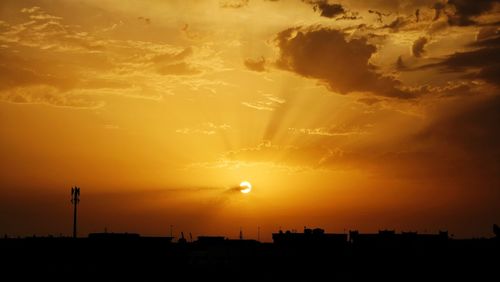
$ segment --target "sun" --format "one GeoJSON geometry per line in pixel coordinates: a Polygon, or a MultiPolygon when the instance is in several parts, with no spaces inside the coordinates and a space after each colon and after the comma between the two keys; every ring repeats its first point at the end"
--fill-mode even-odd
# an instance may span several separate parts
{"type": "Polygon", "coordinates": [[[252,188],[252,185],[247,181],[242,181],[240,184],[240,192],[246,194],[250,192],[252,188]]]}

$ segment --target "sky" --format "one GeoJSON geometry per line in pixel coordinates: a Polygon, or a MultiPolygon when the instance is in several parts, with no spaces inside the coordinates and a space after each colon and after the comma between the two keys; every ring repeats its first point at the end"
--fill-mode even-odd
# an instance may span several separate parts
{"type": "Polygon", "coordinates": [[[80,186],[79,236],[92,232],[136,232],[146,235],[166,236],[170,234],[221,235],[236,239],[241,227],[245,238],[258,238],[270,241],[272,231],[322,226],[327,232],[374,232],[385,229],[434,233],[444,229],[457,237],[492,236],[491,225],[500,222],[500,0],[395,0],[391,1],[261,0],[81,0],[4,0],[0,2],[0,233],[15,236],[58,234],[69,235],[72,231],[71,186],[80,186]],[[253,187],[251,193],[243,194],[236,189],[241,181],[249,181],[253,187]]]}

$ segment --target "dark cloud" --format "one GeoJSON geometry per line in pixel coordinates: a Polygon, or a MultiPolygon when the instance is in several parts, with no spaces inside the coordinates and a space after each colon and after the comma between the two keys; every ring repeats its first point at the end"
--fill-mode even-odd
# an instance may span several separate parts
{"type": "Polygon", "coordinates": [[[464,107],[454,110],[451,113],[438,118],[423,131],[419,136],[421,140],[429,140],[436,144],[457,149],[464,153],[470,158],[474,159],[477,164],[488,169],[495,169],[498,177],[500,165],[500,132],[497,127],[500,123],[500,96],[494,94],[494,96],[475,98],[470,98],[464,107]]]}
{"type": "Polygon", "coordinates": [[[435,14],[433,20],[434,21],[438,20],[443,12],[446,6],[446,4],[442,2],[436,2],[433,7],[435,11],[435,14]]]}
{"type": "Polygon", "coordinates": [[[428,39],[425,37],[420,37],[413,43],[412,48],[412,52],[415,57],[421,57],[425,51],[424,49],[426,44],[428,43],[428,39]]]}
{"type": "MultiPolygon", "coordinates": [[[[369,1],[350,1],[349,6],[356,9],[362,10],[366,10],[371,9],[371,10],[388,11],[401,14],[406,13],[414,13],[415,10],[419,8],[421,9],[429,7],[433,5],[437,0],[382,0],[371,0],[369,1]]],[[[342,3],[347,1],[338,1],[342,3]]]]}
{"type": "Polygon", "coordinates": [[[305,77],[317,79],[325,83],[330,90],[345,94],[352,92],[370,92],[376,95],[403,98],[411,98],[412,94],[398,89],[400,82],[391,77],[383,75],[377,72],[377,68],[368,61],[377,50],[375,46],[367,42],[366,38],[355,38],[348,40],[344,32],[333,29],[317,27],[309,28],[291,28],[283,31],[278,34],[275,41],[280,50],[279,58],[276,63],[279,68],[294,72],[305,77]]]}
{"type": "Polygon", "coordinates": [[[399,56],[396,62],[396,69],[400,71],[402,70],[406,70],[407,68],[407,67],[404,62],[402,58],[402,56],[399,56]]]}
{"type": "Polygon", "coordinates": [[[500,2],[500,0],[477,0],[473,1],[465,0],[449,0],[446,2],[438,2],[434,4],[433,8],[435,11],[434,21],[438,20],[444,13],[447,17],[449,25],[460,26],[468,26],[477,24],[476,17],[489,12],[493,10],[494,6],[500,2]]]}
{"type": "Polygon", "coordinates": [[[359,98],[357,101],[360,103],[364,104],[369,105],[369,106],[374,105],[381,102],[383,100],[373,97],[367,97],[365,98],[359,98]]]}
{"type": "Polygon", "coordinates": [[[241,8],[247,6],[249,2],[249,0],[220,0],[219,3],[219,7],[224,8],[241,8]]]}
{"type": "Polygon", "coordinates": [[[337,16],[345,14],[346,12],[345,8],[340,4],[329,4],[327,0],[301,0],[304,2],[313,6],[314,11],[319,11],[322,17],[333,18],[337,17],[337,16]]]}
{"type": "Polygon", "coordinates": [[[484,27],[480,29],[476,37],[476,40],[480,41],[486,39],[497,36],[499,36],[500,34],[499,28],[495,26],[487,26],[489,27],[484,27]]]}
{"type": "Polygon", "coordinates": [[[445,21],[435,21],[429,26],[427,31],[429,35],[432,35],[444,30],[449,27],[448,23],[445,21]]]}
{"type": "Polygon", "coordinates": [[[476,0],[472,1],[468,0],[448,0],[448,4],[453,6],[456,12],[448,14],[448,20],[451,25],[465,26],[472,25],[477,23],[474,18],[490,11],[493,9],[494,5],[500,3],[500,0],[476,0]]]}
{"type": "Polygon", "coordinates": [[[351,7],[358,8],[367,8],[378,16],[378,21],[382,23],[382,18],[383,14],[379,14],[376,10],[390,11],[401,15],[413,13],[416,18],[416,22],[420,22],[424,19],[425,11],[430,8],[434,11],[433,21],[436,21],[444,17],[450,25],[459,26],[468,26],[477,24],[477,17],[494,10],[496,4],[500,4],[500,0],[413,0],[409,1],[405,0],[394,0],[390,1],[376,0],[368,1],[352,1],[351,7]]]}
{"type": "Polygon", "coordinates": [[[150,18],[139,16],[141,17],[136,18],[140,21],[143,21],[144,23],[149,24],[151,23],[151,19],[150,18]]]}
{"type": "Polygon", "coordinates": [[[362,19],[358,12],[349,11],[341,16],[336,18],[337,22],[339,20],[357,20],[362,19]]]}
{"type": "Polygon", "coordinates": [[[473,50],[468,51],[454,53],[438,63],[426,65],[420,68],[438,68],[448,72],[462,72],[464,73],[463,77],[470,79],[481,79],[485,81],[496,85],[500,85],[500,80],[497,78],[500,77],[500,36],[477,41],[469,45],[473,50]]]}
{"type": "Polygon", "coordinates": [[[385,25],[384,28],[388,28],[395,32],[400,31],[398,30],[406,26],[411,22],[408,18],[400,16],[395,19],[389,24],[385,25]]]}
{"type": "MultiPolygon", "coordinates": [[[[500,133],[497,129],[500,122],[500,95],[477,95],[467,96],[463,95],[456,99],[440,99],[435,105],[435,109],[429,109],[427,116],[428,124],[417,133],[406,138],[400,139],[397,144],[392,144],[386,148],[387,152],[380,155],[363,154],[357,165],[361,166],[372,167],[375,171],[379,169],[390,171],[390,176],[396,178],[415,179],[419,181],[431,181],[434,185],[433,189],[441,189],[439,183],[451,183],[453,189],[462,188],[472,191],[486,190],[494,188],[496,199],[500,196],[498,188],[500,177],[500,133]],[[379,163],[385,163],[382,169],[379,163]]],[[[377,153],[384,152],[379,148],[377,153]]]]}
{"type": "Polygon", "coordinates": [[[369,10],[367,11],[371,14],[373,14],[377,15],[377,19],[381,24],[383,21],[383,17],[386,17],[391,15],[391,13],[384,13],[379,11],[373,10],[369,10]]]}
{"type": "Polygon", "coordinates": [[[262,72],[266,70],[266,61],[264,57],[259,58],[261,59],[252,59],[250,58],[245,60],[244,63],[244,64],[248,69],[259,72],[262,72]]]}
{"type": "Polygon", "coordinates": [[[240,194],[242,190],[246,189],[246,187],[242,187],[238,185],[239,186],[233,186],[225,189],[224,192],[226,194],[240,194]]]}

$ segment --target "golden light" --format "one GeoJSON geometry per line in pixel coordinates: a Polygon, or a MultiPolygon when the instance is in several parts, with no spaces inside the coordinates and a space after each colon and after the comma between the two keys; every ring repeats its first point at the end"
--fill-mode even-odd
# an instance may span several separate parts
{"type": "Polygon", "coordinates": [[[252,186],[248,181],[244,181],[240,183],[240,192],[246,194],[250,192],[252,188],[252,186]]]}

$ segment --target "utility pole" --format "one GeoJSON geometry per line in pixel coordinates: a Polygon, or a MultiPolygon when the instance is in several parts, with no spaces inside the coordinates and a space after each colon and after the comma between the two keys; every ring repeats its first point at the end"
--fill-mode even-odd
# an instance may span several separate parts
{"type": "Polygon", "coordinates": [[[76,186],[75,186],[71,188],[71,202],[74,208],[73,227],[73,238],[76,238],[77,236],[77,206],[80,200],[80,188],[76,186]]]}

